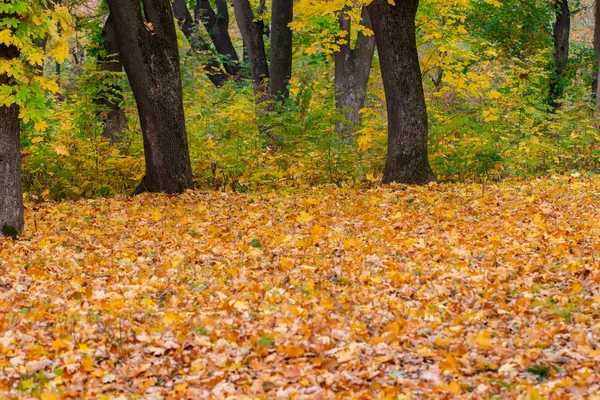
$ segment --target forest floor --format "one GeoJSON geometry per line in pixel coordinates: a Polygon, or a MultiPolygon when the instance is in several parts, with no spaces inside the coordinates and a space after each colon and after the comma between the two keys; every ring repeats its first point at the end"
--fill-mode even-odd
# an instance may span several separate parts
{"type": "Polygon", "coordinates": [[[11,398],[273,398],[415,398],[419,397],[530,398],[599,396],[600,386],[600,179],[570,176],[520,181],[508,180],[496,185],[466,184],[434,184],[424,187],[389,186],[371,190],[317,188],[313,190],[243,194],[211,192],[187,192],[181,196],[149,195],[57,203],[27,204],[25,236],[20,240],[0,239],[0,392],[11,398]]]}

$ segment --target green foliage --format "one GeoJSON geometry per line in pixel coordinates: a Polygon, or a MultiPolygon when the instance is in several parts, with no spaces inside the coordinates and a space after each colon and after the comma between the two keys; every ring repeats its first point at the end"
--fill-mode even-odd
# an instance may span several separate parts
{"type": "Polygon", "coordinates": [[[480,0],[475,0],[467,19],[467,26],[469,31],[494,45],[499,52],[509,59],[514,58],[522,60],[552,46],[551,33],[551,22],[554,16],[554,9],[550,0],[529,0],[526,5],[520,0],[504,0],[500,1],[480,0]]]}
{"type": "Polygon", "coordinates": [[[546,376],[547,377],[550,371],[550,367],[549,366],[541,365],[534,365],[532,366],[527,368],[527,371],[535,375],[537,375],[539,381],[543,380],[546,376]]]}
{"type": "Polygon", "coordinates": [[[256,107],[249,82],[230,83],[216,91],[205,79],[200,69],[188,59],[184,65],[184,85],[186,112],[192,162],[196,177],[196,183],[198,187],[231,190],[244,190],[277,186],[302,186],[324,184],[371,183],[364,179],[368,173],[378,172],[370,164],[372,151],[361,151],[355,140],[348,141],[340,140],[335,131],[335,123],[340,118],[335,108],[332,85],[323,64],[311,64],[310,57],[303,66],[299,66],[299,72],[292,80],[289,99],[279,104],[271,111],[259,110],[261,117],[260,123],[272,128],[271,135],[276,138],[275,142],[257,130],[256,107]]]}
{"type": "MultiPolygon", "coordinates": [[[[103,107],[96,102],[100,93],[105,93],[105,88],[116,83],[124,85],[124,75],[99,70],[95,56],[86,62],[78,75],[68,77],[73,89],[68,88],[64,91],[65,101],[54,101],[52,116],[44,120],[48,127],[47,131],[43,133],[37,131],[29,124],[24,125],[22,130],[23,180],[28,192],[35,198],[51,199],[55,200],[102,196],[132,191],[143,175],[143,150],[140,136],[129,130],[123,133],[123,141],[115,146],[111,146],[107,139],[102,137],[103,123],[102,117],[103,107]]],[[[134,113],[134,104],[130,94],[123,105],[128,108],[130,114],[134,113]]],[[[138,120],[134,118],[131,122],[134,127],[138,120]]]]}
{"type": "MultiPolygon", "coordinates": [[[[511,175],[521,176],[578,171],[600,174],[600,137],[595,123],[594,108],[589,95],[595,57],[589,44],[573,41],[569,63],[564,75],[565,91],[561,108],[552,114],[548,106],[549,64],[552,58],[550,37],[551,5],[536,0],[531,8],[520,7],[513,1],[423,0],[417,19],[419,45],[430,123],[430,162],[441,181],[474,181],[499,180],[511,175]],[[517,34],[511,27],[521,25],[536,33],[529,36],[517,34]]],[[[214,88],[205,76],[198,55],[186,54],[187,44],[182,37],[182,71],[187,130],[196,187],[207,189],[246,191],[274,187],[303,187],[326,184],[370,187],[379,182],[385,161],[387,118],[378,60],[374,60],[366,104],[362,110],[363,124],[349,140],[337,136],[334,124],[342,119],[335,107],[332,60],[338,28],[335,13],[342,5],[308,1],[297,6],[298,17],[294,22],[294,72],[290,87],[290,98],[270,109],[257,109],[249,79],[231,80],[223,88],[214,88]],[[259,131],[258,125],[270,128],[271,138],[259,131]]],[[[78,73],[64,72],[61,82],[65,100],[51,102],[52,116],[41,120],[47,130],[35,129],[33,121],[23,123],[23,173],[25,188],[33,198],[68,199],[131,193],[143,174],[143,147],[135,104],[124,75],[99,71],[96,60],[101,50],[100,22],[92,18],[83,20],[87,62],[72,69],[78,73]],[[116,84],[126,88],[122,102],[129,124],[121,143],[111,147],[102,137],[102,108],[93,100],[116,84]]]]}

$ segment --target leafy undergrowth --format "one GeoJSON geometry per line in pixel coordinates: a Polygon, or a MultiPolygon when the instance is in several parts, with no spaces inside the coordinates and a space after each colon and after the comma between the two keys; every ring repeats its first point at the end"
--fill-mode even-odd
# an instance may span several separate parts
{"type": "Polygon", "coordinates": [[[188,192],[181,196],[149,195],[28,206],[26,236],[18,242],[0,240],[0,390],[9,397],[162,398],[389,398],[438,397],[511,398],[580,397],[600,391],[600,179],[567,177],[522,182],[512,181],[495,186],[467,185],[392,186],[368,191],[326,188],[300,193],[229,194],[214,192],[188,192]]]}

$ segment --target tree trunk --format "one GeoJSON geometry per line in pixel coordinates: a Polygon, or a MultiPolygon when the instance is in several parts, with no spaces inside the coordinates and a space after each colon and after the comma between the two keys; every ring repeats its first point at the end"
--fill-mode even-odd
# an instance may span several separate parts
{"type": "Polygon", "coordinates": [[[555,0],[554,4],[556,8],[556,20],[553,25],[554,55],[554,70],[550,84],[550,91],[551,105],[553,109],[557,109],[560,105],[558,99],[562,96],[564,89],[563,74],[568,60],[570,25],[570,12],[567,0],[555,0]]]}
{"type": "Polygon", "coordinates": [[[195,11],[196,21],[201,20],[206,29],[209,34],[217,52],[221,56],[223,64],[227,73],[234,76],[238,75],[240,68],[238,56],[229,34],[229,16],[227,4],[224,0],[216,0],[217,13],[215,13],[208,0],[198,0],[196,4],[195,11]]]}
{"type": "MultiPolygon", "coordinates": [[[[21,176],[20,130],[19,109],[17,105],[6,106],[2,105],[0,109],[0,237],[7,236],[16,237],[22,233],[24,226],[23,206],[21,176]]],[[[0,60],[11,60],[19,57],[19,51],[16,47],[0,44],[0,60]]],[[[10,85],[12,82],[6,74],[0,74],[0,85],[10,85]]],[[[0,18],[4,18],[6,14],[0,14],[0,18]]]]}
{"type": "MultiPolygon", "coordinates": [[[[110,139],[111,145],[121,141],[121,135],[127,124],[126,115],[119,105],[122,98],[122,89],[116,84],[111,84],[99,93],[97,103],[105,108],[104,122],[103,137],[110,139]]],[[[107,55],[100,60],[100,70],[111,73],[116,73],[121,72],[123,67],[118,55],[119,51],[114,26],[113,18],[109,15],[105,23],[103,31],[104,47],[107,55]]]]}
{"type": "Polygon", "coordinates": [[[373,0],[368,8],[373,26],[380,62],[388,113],[388,145],[387,156],[383,179],[383,183],[394,182],[412,184],[424,184],[436,180],[428,161],[427,145],[428,135],[428,120],[416,43],[415,18],[419,0],[405,0],[397,1],[395,6],[390,5],[387,0],[373,0]]]}
{"type": "MultiPolygon", "coordinates": [[[[337,132],[344,137],[350,137],[361,123],[360,109],[363,107],[367,91],[367,87],[375,45],[375,36],[367,36],[359,31],[355,48],[351,49],[350,43],[351,23],[346,10],[342,11],[339,17],[340,30],[346,31],[345,43],[340,45],[340,50],[335,57],[335,92],[337,109],[346,121],[336,122],[337,132]]],[[[370,29],[372,27],[367,8],[363,6],[362,15],[362,25],[370,29]]]]}
{"type": "Polygon", "coordinates": [[[203,65],[203,67],[210,81],[217,87],[222,86],[228,78],[228,75],[222,71],[221,66],[214,56],[213,50],[199,34],[197,30],[198,26],[194,20],[188,8],[185,0],[174,0],[172,6],[175,18],[179,21],[180,28],[188,40],[192,49],[196,51],[202,51],[211,54],[209,61],[203,65]]]}
{"type": "Polygon", "coordinates": [[[143,0],[140,8],[140,0],[108,0],[109,9],[114,18],[115,31],[118,41],[119,53],[129,80],[137,105],[143,135],[146,166],[145,175],[134,194],[146,191],[155,192],[177,193],[192,187],[192,174],[185,126],[179,58],[175,27],[170,0],[143,0]]]}
{"type": "Polygon", "coordinates": [[[288,24],[292,22],[293,16],[293,0],[273,0],[272,5],[271,39],[270,58],[270,92],[274,99],[284,99],[288,97],[289,93],[288,86],[292,71],[292,32],[288,24]]]}
{"type": "Polygon", "coordinates": [[[255,101],[259,103],[263,102],[267,97],[267,89],[266,82],[269,77],[269,72],[263,37],[264,29],[264,23],[260,20],[255,20],[255,16],[250,5],[249,0],[234,0],[234,10],[237,22],[245,44],[248,54],[255,95],[255,101]]]}
{"type": "Polygon", "coordinates": [[[596,69],[595,84],[593,88],[593,94],[595,98],[596,108],[598,110],[600,110],[600,51],[600,1],[596,0],[595,3],[595,12],[594,35],[594,46],[596,54],[596,69]]]}

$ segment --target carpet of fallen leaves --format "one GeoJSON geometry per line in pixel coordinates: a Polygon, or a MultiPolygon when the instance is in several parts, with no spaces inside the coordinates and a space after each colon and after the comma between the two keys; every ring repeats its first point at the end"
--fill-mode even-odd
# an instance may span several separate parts
{"type": "Polygon", "coordinates": [[[600,383],[600,178],[557,177],[528,181],[508,181],[495,186],[434,184],[424,187],[391,186],[372,190],[324,188],[288,193],[268,192],[248,194],[191,191],[179,196],[150,195],[58,203],[28,204],[26,235],[20,240],[0,239],[0,392],[11,398],[283,398],[398,398],[439,397],[561,398],[599,395],[600,383]]]}

